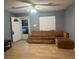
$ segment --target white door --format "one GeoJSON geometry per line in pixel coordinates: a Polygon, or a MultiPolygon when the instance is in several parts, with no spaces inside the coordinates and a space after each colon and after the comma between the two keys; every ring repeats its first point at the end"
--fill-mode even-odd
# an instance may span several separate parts
{"type": "Polygon", "coordinates": [[[12,26],[13,36],[13,42],[15,42],[21,39],[21,22],[20,18],[16,17],[11,17],[12,26]]]}
{"type": "Polygon", "coordinates": [[[45,17],[40,17],[39,21],[40,23],[40,30],[43,30],[41,31],[45,30],[46,31],[51,30],[55,30],[56,28],[55,20],[55,16],[43,16],[45,17]]]}

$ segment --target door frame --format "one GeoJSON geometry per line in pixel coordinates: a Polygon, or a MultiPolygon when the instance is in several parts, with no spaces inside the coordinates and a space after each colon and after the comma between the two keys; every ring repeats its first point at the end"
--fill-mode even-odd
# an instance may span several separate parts
{"type": "MultiPolygon", "coordinates": [[[[15,16],[11,16],[10,18],[10,22],[11,34],[11,39],[13,44],[13,36],[12,25],[12,20],[11,22],[12,18],[13,17],[15,16]]],[[[23,17],[28,18],[26,19],[28,19],[28,28],[29,32],[31,32],[30,27],[30,16],[24,16],[23,17]]],[[[18,18],[21,18],[22,17],[21,15],[21,17],[18,18]]]]}
{"type": "Polygon", "coordinates": [[[13,42],[13,36],[12,25],[12,21],[11,20],[12,20],[10,16],[10,24],[11,34],[11,42],[13,42]]]}

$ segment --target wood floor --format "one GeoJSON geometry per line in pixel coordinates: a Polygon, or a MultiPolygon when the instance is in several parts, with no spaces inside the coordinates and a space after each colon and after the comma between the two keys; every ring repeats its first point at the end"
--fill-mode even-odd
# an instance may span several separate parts
{"type": "Polygon", "coordinates": [[[6,52],[5,53],[4,57],[6,58],[4,59],[76,59],[74,57],[76,56],[73,54],[75,54],[73,49],[61,49],[57,48],[55,44],[29,44],[25,42],[27,41],[23,40],[21,41],[19,41],[13,44],[13,47],[6,52]]]}

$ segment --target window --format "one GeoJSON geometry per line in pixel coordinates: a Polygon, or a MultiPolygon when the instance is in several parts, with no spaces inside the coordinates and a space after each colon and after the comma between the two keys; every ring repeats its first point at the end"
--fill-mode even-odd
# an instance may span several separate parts
{"type": "Polygon", "coordinates": [[[56,28],[55,20],[55,16],[43,16],[45,17],[40,17],[39,22],[40,20],[40,30],[44,31],[43,30],[49,31],[47,30],[55,30],[56,28]]]}

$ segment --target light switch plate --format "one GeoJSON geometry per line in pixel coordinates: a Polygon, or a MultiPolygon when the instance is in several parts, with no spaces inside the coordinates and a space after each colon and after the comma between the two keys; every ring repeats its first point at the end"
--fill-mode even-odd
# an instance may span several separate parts
{"type": "Polygon", "coordinates": [[[32,25],[35,27],[38,25],[36,24],[32,25]]]}

